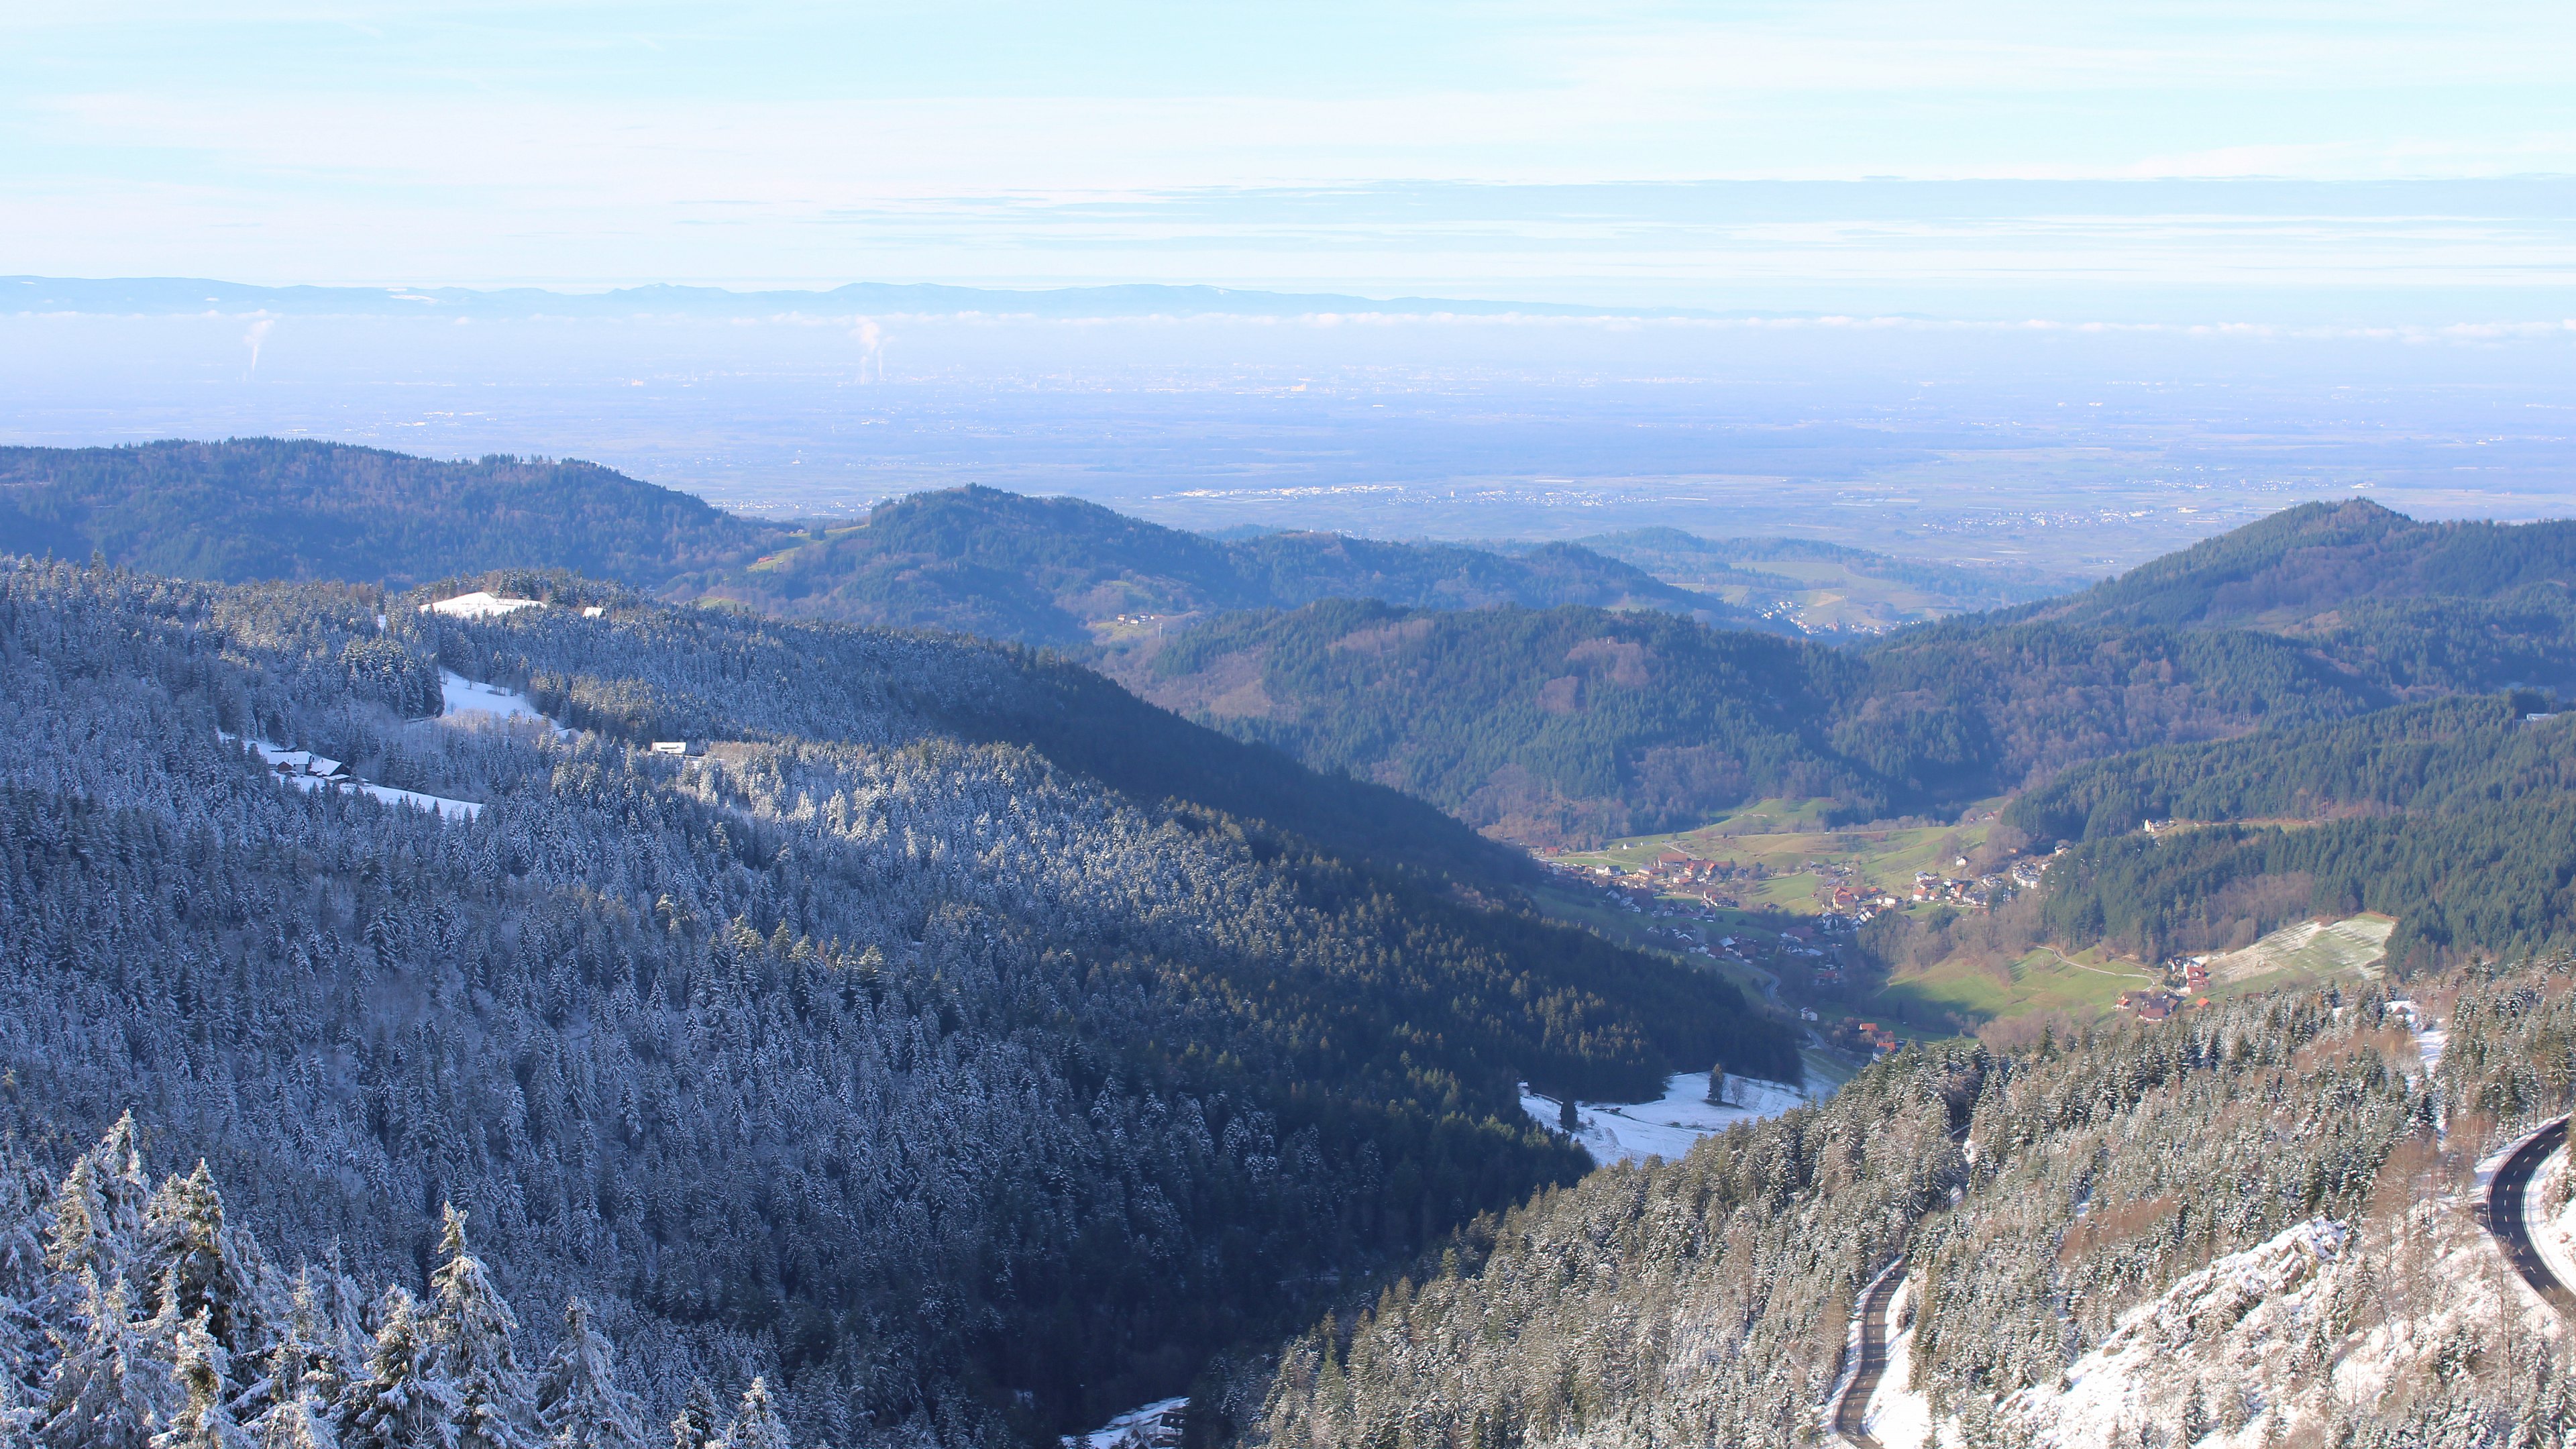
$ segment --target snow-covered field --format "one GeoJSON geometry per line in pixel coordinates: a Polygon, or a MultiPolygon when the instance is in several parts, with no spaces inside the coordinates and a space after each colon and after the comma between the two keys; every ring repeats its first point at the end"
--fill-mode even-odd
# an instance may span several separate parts
{"type": "Polygon", "coordinates": [[[429,810],[448,820],[472,820],[483,807],[480,803],[442,797],[365,782],[342,772],[338,762],[255,738],[249,740],[218,730],[218,738],[227,743],[250,745],[283,783],[306,792],[330,789],[354,789],[382,802],[429,810]]]}
{"type": "MultiPolygon", "coordinates": [[[[1730,1105],[1707,1103],[1707,1073],[1680,1073],[1668,1078],[1663,1099],[1643,1104],[1576,1104],[1582,1127],[1576,1137],[1598,1163],[1641,1160],[1652,1155],[1676,1160],[1697,1141],[1736,1123],[1776,1116],[1823,1094],[1813,1082],[1806,1088],[1754,1078],[1728,1075],[1730,1105]]],[[[1519,1097],[1525,1113],[1549,1127],[1560,1125],[1560,1103],[1531,1092],[1524,1086],[1519,1097]]]]}
{"type": "Polygon", "coordinates": [[[451,671],[440,669],[444,714],[448,716],[482,713],[504,719],[521,718],[547,719],[527,696],[493,685],[470,681],[451,671]]]}
{"type": "Polygon", "coordinates": [[[2380,975],[2386,944],[2396,925],[2392,918],[2366,914],[2327,924],[2308,920],[2274,931],[2245,948],[2216,957],[2208,963],[2212,980],[2223,983],[2238,982],[2287,971],[2318,979],[2355,973],[2371,978],[2380,975]]]}
{"type": "Polygon", "coordinates": [[[1143,1406],[1114,1417],[1106,1427],[1085,1434],[1066,1436],[1061,1441],[1065,1449],[1166,1449],[1181,1443],[1181,1418],[1189,1400],[1185,1397],[1175,1397],[1143,1406]]]}

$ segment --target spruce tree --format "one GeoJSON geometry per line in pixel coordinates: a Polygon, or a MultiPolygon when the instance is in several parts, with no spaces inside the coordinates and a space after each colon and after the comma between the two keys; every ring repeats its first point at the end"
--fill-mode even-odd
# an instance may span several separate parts
{"type": "Polygon", "coordinates": [[[333,1431],[328,1407],[309,1384],[272,1409],[266,1417],[258,1441],[259,1449],[340,1449],[340,1441],[333,1431]]]}
{"type": "MultiPolygon", "coordinates": [[[[169,1177],[145,1206],[140,1229],[138,1281],[159,1290],[167,1288],[182,1319],[203,1319],[215,1342],[230,1354],[251,1349],[259,1331],[251,1272],[225,1223],[221,1197],[202,1158],[189,1178],[169,1177]]],[[[157,1312],[158,1297],[145,1306],[157,1312]]]]}
{"type": "MultiPolygon", "coordinates": [[[[172,1377],[186,1398],[166,1427],[150,1439],[151,1449],[251,1449],[251,1442],[235,1421],[230,1407],[229,1356],[209,1328],[203,1312],[181,1323],[176,1340],[172,1377]]],[[[165,1291],[175,1303],[175,1281],[165,1291]]]]}
{"type": "Polygon", "coordinates": [[[513,1342],[516,1320],[480,1261],[467,1249],[465,1214],[450,1205],[445,1210],[441,1250],[447,1261],[432,1277],[434,1313],[428,1332],[436,1373],[455,1393],[458,1405],[458,1444],[461,1449],[533,1449],[534,1398],[526,1375],[517,1362],[513,1342]]]}
{"type": "Polygon", "coordinates": [[[639,1403],[614,1383],[614,1348],[591,1326],[588,1308],[576,1297],[566,1303],[562,1339],[540,1378],[537,1393],[537,1425],[545,1443],[553,1449],[643,1449],[639,1403]]]}
{"type": "Polygon", "coordinates": [[[163,1321],[133,1319],[128,1287],[121,1278],[102,1286],[95,1273],[85,1267],[79,1275],[82,1292],[75,1331],[46,1385],[35,1441],[47,1449],[141,1449],[153,1432],[166,1426],[175,1407],[169,1363],[162,1350],[168,1336],[176,1332],[175,1315],[163,1321]]]}
{"type": "Polygon", "coordinates": [[[683,1406],[670,1425],[673,1449],[704,1449],[717,1437],[722,1408],[712,1389],[704,1379],[695,1379],[683,1406]]]}
{"type": "Polygon", "coordinates": [[[792,1449],[785,1426],[776,1413],[763,1377],[755,1377],[743,1396],[736,1418],[710,1449],[792,1449]]]}
{"type": "Polygon", "coordinates": [[[388,1289],[380,1307],[380,1319],[363,1374],[352,1383],[339,1411],[337,1427],[342,1449],[459,1449],[462,1405],[456,1388],[438,1372],[437,1353],[429,1338],[429,1315],[410,1293],[397,1285],[388,1289]]]}

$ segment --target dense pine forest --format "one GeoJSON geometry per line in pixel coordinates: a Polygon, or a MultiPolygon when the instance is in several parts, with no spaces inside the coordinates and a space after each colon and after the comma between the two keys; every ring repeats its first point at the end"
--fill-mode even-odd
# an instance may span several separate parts
{"type": "Polygon", "coordinates": [[[553,1306],[581,1296],[655,1423],[702,1377],[732,1397],[759,1374],[798,1442],[1003,1442],[1073,1428],[1187,1384],[1213,1349],[1259,1338],[1351,1274],[1582,1169],[1581,1155],[1521,1116],[1514,1087],[1633,1097],[1717,1058],[1791,1072],[1786,1040],[1715,979],[1468,899],[1421,868],[1338,857],[1275,825],[1160,792],[1125,793],[1031,745],[989,740],[1068,718],[1041,659],[1004,647],[665,609],[605,591],[474,623],[345,586],[222,588],[60,563],[0,573],[0,696],[13,746],[0,773],[0,1053],[8,1131],[51,1174],[131,1110],[153,1174],[209,1163],[230,1214],[277,1254],[430,1295],[447,1204],[466,1212],[496,1291],[530,1308],[528,1355],[550,1351],[553,1306]],[[420,721],[444,668],[527,690],[572,731],[420,721]],[[378,786],[480,805],[467,820],[277,778],[243,738],[327,754],[378,786]],[[641,746],[674,735],[712,739],[706,754],[666,758],[641,746]]]}
{"type": "Polygon", "coordinates": [[[460,464],[311,440],[240,439],[84,449],[0,448],[0,552],[81,560],[94,556],[140,571],[223,582],[334,579],[408,586],[448,575],[514,567],[562,568],[643,586],[659,585],[685,570],[738,557],[775,537],[778,530],[725,514],[692,495],[646,484],[593,464],[497,456],[460,464]]]}
{"type": "Polygon", "coordinates": [[[2483,696],[2402,707],[2346,721],[2133,754],[2070,771],[2010,805],[2004,822],[2033,838],[2080,841],[2072,857],[2050,869],[2039,920],[2055,940],[2111,943],[2142,957],[2237,946],[2289,920],[2376,911],[2398,918],[2388,949],[2396,961],[2418,969],[2457,960],[2560,949],[2576,941],[2576,718],[2533,715],[2534,696],[2483,696]]]}

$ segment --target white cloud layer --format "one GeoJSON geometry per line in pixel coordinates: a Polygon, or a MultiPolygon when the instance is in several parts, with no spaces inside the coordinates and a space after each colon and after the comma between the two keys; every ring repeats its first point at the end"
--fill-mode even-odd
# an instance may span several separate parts
{"type": "Polygon", "coordinates": [[[2558,285],[2575,259],[2567,206],[2544,218],[2416,212],[2304,222],[2265,202],[2245,216],[2046,213],[1957,218],[1890,205],[1875,214],[1733,217],[1701,200],[1642,202],[1625,187],[1725,179],[2269,177],[2345,181],[2576,174],[2576,11],[2564,6],[2113,4],[1319,5],[1257,16],[1228,7],[991,5],[158,4],[0,8],[0,187],[12,200],[0,271],[210,273],[260,280],[1157,280],[1670,294],[1699,301],[1727,279],[1779,278],[1816,286],[2046,276],[2192,285],[2276,279],[2328,284],[2558,285]],[[1430,201],[1412,211],[1321,203],[1337,193],[1430,201]]]}

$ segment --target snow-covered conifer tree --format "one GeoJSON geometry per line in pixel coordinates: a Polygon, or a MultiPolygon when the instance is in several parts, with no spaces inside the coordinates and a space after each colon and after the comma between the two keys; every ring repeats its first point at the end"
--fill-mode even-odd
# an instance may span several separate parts
{"type": "Polygon", "coordinates": [[[717,1436],[723,1410],[711,1387],[701,1378],[693,1382],[683,1406],[670,1425],[673,1449],[705,1449],[717,1436]]]}
{"type": "MultiPolygon", "coordinates": [[[[180,1322],[174,1346],[175,1362],[171,1376],[185,1398],[166,1427],[151,1437],[151,1449],[251,1449],[251,1442],[235,1421],[230,1407],[229,1356],[209,1328],[204,1312],[180,1322]]],[[[178,1285],[174,1281],[164,1288],[166,1297],[175,1302],[178,1285]]]]}
{"type": "MultiPolygon", "coordinates": [[[[136,1279],[147,1289],[170,1292],[181,1319],[202,1319],[214,1342],[229,1355],[251,1350],[260,1332],[252,1269],[234,1236],[225,1229],[223,1201],[202,1158],[190,1176],[168,1178],[148,1202],[142,1217],[136,1279]]],[[[147,1311],[158,1311],[161,1302],[156,1296],[145,1303],[147,1311]]]]}
{"type": "Polygon", "coordinates": [[[510,1308],[491,1282],[484,1265],[467,1249],[465,1214],[450,1205],[445,1210],[441,1250],[448,1260],[432,1277],[435,1312],[429,1331],[437,1374],[453,1387],[459,1407],[457,1443],[465,1449],[527,1449],[534,1444],[534,1398],[526,1375],[517,1362],[513,1340],[517,1325],[510,1308]]]}
{"type": "Polygon", "coordinates": [[[79,1276],[84,1293],[75,1320],[77,1337],[70,1339],[47,1381],[34,1441],[48,1449],[140,1449],[154,1432],[166,1426],[176,1405],[169,1363],[155,1341],[155,1329],[176,1330],[175,1317],[170,1323],[133,1319],[129,1290],[121,1277],[103,1286],[93,1271],[84,1267],[79,1276]]]}
{"type": "Polygon", "coordinates": [[[744,1395],[735,1420],[710,1449],[791,1449],[787,1431],[774,1408],[764,1379],[755,1377],[744,1395]]]}
{"type": "Polygon", "coordinates": [[[270,1410],[258,1440],[259,1449],[339,1449],[339,1439],[332,1429],[329,1409],[309,1384],[270,1410]]]}
{"type": "Polygon", "coordinates": [[[337,1427],[342,1449],[454,1449],[461,1441],[457,1429],[462,1407],[455,1386],[440,1376],[423,1304],[398,1285],[388,1289],[380,1308],[381,1318],[363,1374],[351,1384],[340,1408],[337,1427]]]}
{"type": "Polygon", "coordinates": [[[643,1449],[638,1402],[614,1383],[614,1348],[591,1326],[587,1307],[577,1298],[567,1301],[561,1342],[540,1378],[537,1394],[538,1426],[546,1444],[557,1449],[643,1449]]]}

